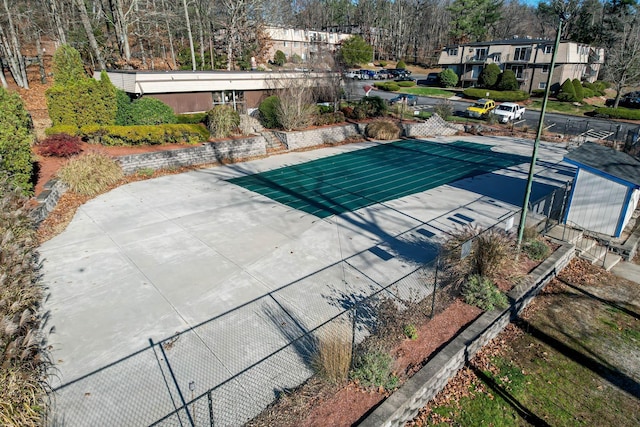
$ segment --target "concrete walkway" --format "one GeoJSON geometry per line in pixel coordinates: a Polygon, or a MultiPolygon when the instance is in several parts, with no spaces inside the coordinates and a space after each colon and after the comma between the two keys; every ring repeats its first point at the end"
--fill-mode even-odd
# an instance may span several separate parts
{"type": "MultiPolygon", "coordinates": [[[[196,426],[212,415],[217,426],[240,425],[261,411],[280,390],[297,386],[311,375],[308,332],[341,313],[353,303],[401,279],[400,292],[429,294],[424,280],[410,274],[435,257],[438,242],[465,223],[486,228],[497,223],[506,228],[521,202],[529,163],[465,180],[322,220],[228,183],[227,179],[372,146],[376,143],[362,143],[287,154],[250,162],[195,171],[125,185],[84,204],[65,231],[41,246],[44,282],[50,291],[45,307],[49,314],[47,325],[55,370],[49,381],[57,390],[55,398],[56,409],[52,422],[67,425],[149,425],[169,415],[165,424],[172,425],[191,417],[196,426]],[[189,414],[175,409],[192,400],[189,414]]],[[[532,200],[543,196],[572,178],[572,168],[560,163],[564,148],[542,143],[532,200]]],[[[532,142],[505,138],[464,137],[466,141],[490,144],[498,151],[530,156],[532,142]]],[[[445,143],[461,138],[442,138],[438,141],[445,143]]]]}
{"type": "Polygon", "coordinates": [[[611,269],[611,272],[620,277],[634,282],[640,284],[640,265],[625,261],[621,261],[611,269]]]}

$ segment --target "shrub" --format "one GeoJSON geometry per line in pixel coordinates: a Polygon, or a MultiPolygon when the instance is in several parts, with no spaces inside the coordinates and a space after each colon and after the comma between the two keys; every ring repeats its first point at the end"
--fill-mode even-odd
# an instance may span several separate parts
{"type": "Polygon", "coordinates": [[[523,247],[524,250],[531,259],[536,260],[542,260],[546,258],[549,254],[550,250],[546,243],[540,240],[529,240],[531,241],[526,241],[523,247]]]}
{"type": "Polygon", "coordinates": [[[511,70],[506,70],[500,74],[497,81],[495,86],[497,90],[504,91],[519,91],[520,85],[516,77],[515,73],[511,70]]]}
{"type": "Polygon", "coordinates": [[[416,85],[416,82],[414,81],[401,81],[396,84],[400,87],[412,87],[416,85]]]}
{"type": "Polygon", "coordinates": [[[418,336],[418,334],[416,326],[412,324],[408,324],[403,327],[403,332],[406,337],[412,340],[416,340],[418,336]]]}
{"type": "Polygon", "coordinates": [[[396,65],[396,69],[406,69],[406,65],[405,61],[401,60],[399,61],[398,61],[396,65]]]}
{"type": "Polygon", "coordinates": [[[258,108],[260,113],[260,118],[263,126],[267,128],[274,129],[280,127],[277,115],[277,111],[278,105],[280,101],[278,97],[273,95],[264,99],[260,104],[258,108]]]}
{"type": "Polygon", "coordinates": [[[80,130],[78,127],[71,125],[57,125],[49,128],[45,129],[45,135],[49,136],[51,135],[60,134],[64,133],[73,136],[77,136],[80,134],[80,130]]]}
{"type": "Polygon", "coordinates": [[[290,56],[290,61],[295,64],[301,64],[303,61],[301,57],[301,56],[296,53],[295,53],[290,56]]]}
{"type": "Polygon", "coordinates": [[[633,120],[640,120],[640,109],[632,109],[621,107],[617,108],[599,107],[594,110],[596,115],[611,118],[624,119],[633,120]]]}
{"type": "Polygon", "coordinates": [[[582,87],[582,91],[583,97],[584,99],[594,97],[599,95],[591,89],[587,87],[582,87]]]}
{"type": "Polygon", "coordinates": [[[11,93],[0,87],[0,173],[7,173],[13,185],[20,187],[26,194],[30,192],[32,188],[31,176],[33,167],[31,153],[31,145],[34,139],[30,129],[30,117],[19,95],[15,93],[11,93]]]}
{"type": "Polygon", "coordinates": [[[69,157],[78,154],[82,151],[80,138],[76,136],[72,136],[64,133],[60,134],[56,134],[46,137],[39,145],[39,153],[44,156],[63,157],[69,157]]]}
{"type": "Polygon", "coordinates": [[[170,124],[175,124],[177,120],[173,111],[168,105],[157,99],[150,97],[143,97],[132,102],[129,108],[129,119],[127,123],[129,125],[147,125],[170,124]]]}
{"type": "Polygon", "coordinates": [[[280,50],[277,50],[274,55],[274,61],[275,65],[282,66],[286,63],[286,57],[285,53],[280,50]]]}
{"type": "Polygon", "coordinates": [[[384,99],[378,96],[372,96],[370,97],[364,97],[360,100],[358,104],[363,110],[365,114],[365,117],[380,117],[386,115],[387,109],[387,105],[384,99]]]}
{"type": "Polygon", "coordinates": [[[55,85],[62,85],[60,86],[72,85],[82,80],[88,80],[88,76],[84,69],[83,63],[79,53],[76,49],[67,44],[64,44],[59,47],[56,50],[53,57],[53,72],[55,85]]]}
{"type": "Polygon", "coordinates": [[[570,79],[566,79],[561,86],[560,92],[558,93],[557,98],[559,101],[568,102],[576,102],[576,95],[574,85],[570,79]]]}
{"type": "Polygon", "coordinates": [[[116,183],[123,178],[123,172],[120,166],[109,156],[98,152],[90,152],[71,159],[58,171],[58,176],[64,183],[68,185],[70,190],[78,194],[88,196],[94,196],[104,191],[116,183]]]}
{"type": "Polygon", "coordinates": [[[545,89],[533,89],[531,95],[533,97],[544,97],[545,91],[545,89]]]}
{"type": "Polygon", "coordinates": [[[366,136],[374,139],[383,140],[387,140],[398,139],[401,133],[400,128],[393,122],[389,120],[380,120],[367,124],[365,131],[366,136]]]}
{"type": "Polygon", "coordinates": [[[43,288],[38,279],[37,242],[34,224],[28,213],[30,200],[22,194],[21,188],[15,186],[5,174],[0,174],[0,240],[0,279],[2,283],[0,288],[0,367],[0,417],[4,426],[39,426],[43,424],[43,417],[47,387],[43,375],[47,368],[47,357],[41,337],[43,288]]]}
{"type": "Polygon", "coordinates": [[[434,113],[438,114],[442,118],[447,121],[453,114],[454,110],[453,103],[445,98],[444,100],[440,101],[433,107],[434,113]]]}
{"type": "Polygon", "coordinates": [[[488,97],[496,101],[501,102],[507,102],[505,101],[514,102],[521,101],[525,100],[529,98],[529,94],[524,91],[508,91],[490,90],[478,88],[468,88],[463,91],[465,96],[469,98],[478,99],[487,97],[487,92],[489,93],[488,97]]]}
{"type": "Polygon", "coordinates": [[[193,144],[209,140],[209,132],[203,125],[175,124],[165,124],[167,125],[143,126],[99,126],[93,125],[84,127],[79,130],[79,134],[94,143],[111,146],[142,145],[153,145],[169,143],[184,143],[193,144]]]}
{"type": "Polygon", "coordinates": [[[495,308],[500,309],[505,309],[508,305],[508,299],[497,287],[491,280],[480,275],[475,274],[470,277],[469,278],[463,287],[462,292],[463,297],[466,303],[477,307],[485,311],[490,311],[495,308]]]}
{"type": "Polygon", "coordinates": [[[439,81],[443,87],[455,87],[458,83],[458,77],[456,73],[451,69],[445,69],[438,74],[439,81]]]}
{"type": "Polygon", "coordinates": [[[584,97],[582,83],[576,78],[572,80],[572,84],[574,88],[575,96],[576,101],[581,103],[584,97]]]}
{"type": "Polygon", "coordinates": [[[387,66],[387,62],[385,61],[379,61],[379,63],[380,67],[384,67],[383,68],[387,66]]]}
{"type": "Polygon", "coordinates": [[[349,370],[351,365],[352,353],[351,334],[348,327],[344,327],[333,333],[319,339],[317,350],[313,358],[312,365],[315,371],[322,377],[332,383],[337,384],[345,382],[349,376],[349,370]]]}
{"type": "Polygon", "coordinates": [[[492,229],[479,234],[474,240],[474,246],[471,257],[472,268],[471,272],[482,276],[491,277],[503,267],[513,254],[513,250],[512,241],[505,232],[496,229],[492,229]]]}
{"type": "Polygon", "coordinates": [[[191,114],[182,114],[176,115],[176,119],[178,124],[196,124],[205,123],[207,115],[207,113],[193,113],[191,114]]]}
{"type": "Polygon", "coordinates": [[[315,115],[314,118],[314,125],[319,126],[335,124],[342,123],[345,121],[345,114],[341,111],[333,112],[315,115]]]}
{"type": "Polygon", "coordinates": [[[215,138],[223,138],[229,136],[231,133],[236,132],[240,124],[240,117],[233,107],[228,105],[217,105],[207,113],[207,126],[211,134],[215,138]]]}
{"type": "Polygon", "coordinates": [[[382,387],[389,390],[397,386],[399,379],[391,374],[392,358],[389,354],[380,350],[372,350],[358,356],[354,362],[354,369],[351,373],[351,379],[358,381],[363,387],[382,387]]]}
{"type": "Polygon", "coordinates": [[[397,82],[377,82],[379,83],[374,83],[374,87],[385,91],[389,91],[394,92],[392,91],[397,91],[401,88],[400,87],[397,82]]]}
{"type": "Polygon", "coordinates": [[[116,113],[115,117],[114,124],[117,125],[123,126],[128,124],[130,115],[131,98],[129,96],[126,92],[120,89],[116,89],[115,93],[116,101],[116,113]]]}
{"type": "Polygon", "coordinates": [[[46,91],[47,106],[49,114],[54,126],[59,125],[68,125],[78,127],[92,124],[111,125],[115,123],[117,111],[116,91],[110,83],[89,79],[83,79],[73,84],[65,86],[59,85],[54,85],[46,91]]]}
{"type": "Polygon", "coordinates": [[[490,63],[485,66],[482,70],[478,78],[478,86],[485,88],[493,88],[496,84],[498,82],[498,78],[501,73],[500,67],[494,63],[490,63]]]}

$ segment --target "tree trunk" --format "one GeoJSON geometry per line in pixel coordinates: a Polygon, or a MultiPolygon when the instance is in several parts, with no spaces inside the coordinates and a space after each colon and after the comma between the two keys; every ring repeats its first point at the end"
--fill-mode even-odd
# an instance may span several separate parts
{"type": "Polygon", "coordinates": [[[173,43],[173,39],[171,27],[169,23],[168,16],[168,11],[166,5],[165,0],[162,0],[162,6],[164,11],[164,15],[167,32],[169,46],[170,48],[171,57],[173,69],[177,69],[176,57],[174,48],[173,43]]]}
{"type": "Polygon", "coordinates": [[[43,52],[40,40],[40,36],[39,33],[36,37],[36,46],[38,58],[39,70],[41,83],[44,84],[47,82],[46,77],[46,75],[44,63],[44,52],[43,52]]]}
{"type": "MultiPolygon", "coordinates": [[[[3,88],[6,89],[8,89],[8,84],[6,78],[4,74],[4,67],[0,58],[0,83],[1,83],[3,88]]],[[[2,51],[3,50],[0,50],[0,54],[2,51]]]]}
{"type": "Polygon", "coordinates": [[[127,63],[129,63],[131,59],[131,53],[128,35],[128,26],[126,23],[124,12],[122,4],[122,0],[110,0],[110,5],[114,21],[114,25],[121,54],[127,63]]]}
{"type": "Polygon", "coordinates": [[[96,39],[93,33],[93,31],[84,0],[74,0],[74,4],[75,3],[80,13],[80,16],[83,27],[88,38],[89,43],[92,50],[101,70],[106,69],[106,65],[96,39]]]}
{"type": "Polygon", "coordinates": [[[186,24],[187,29],[190,48],[191,57],[192,61],[192,70],[196,72],[196,65],[194,45],[193,41],[193,37],[190,24],[188,9],[186,0],[183,0],[183,4],[184,8],[186,24]]]}
{"type": "Polygon", "coordinates": [[[101,70],[106,69],[106,65],[95,37],[93,31],[84,0],[73,0],[79,10],[80,14],[81,21],[89,41],[90,46],[98,63],[101,70]]]}
{"type": "Polygon", "coordinates": [[[17,85],[22,88],[29,89],[24,58],[22,55],[20,45],[15,28],[10,10],[9,9],[7,0],[3,0],[3,4],[7,15],[9,27],[9,34],[11,39],[10,44],[3,31],[2,44],[9,62],[9,66],[12,74],[17,85]]]}
{"type": "Polygon", "coordinates": [[[204,37],[204,33],[203,26],[204,28],[204,23],[202,19],[198,4],[196,4],[195,9],[198,25],[199,46],[201,62],[201,69],[204,70],[206,61],[205,58],[204,37]]]}
{"type": "Polygon", "coordinates": [[[61,44],[66,44],[66,37],[62,23],[60,17],[60,12],[58,11],[57,0],[49,0],[49,3],[54,22],[54,26],[55,26],[58,37],[61,44]]]}

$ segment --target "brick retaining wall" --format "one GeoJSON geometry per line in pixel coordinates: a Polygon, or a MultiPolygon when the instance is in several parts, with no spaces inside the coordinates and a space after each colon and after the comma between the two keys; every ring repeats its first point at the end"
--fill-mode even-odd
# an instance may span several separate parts
{"type": "Polygon", "coordinates": [[[194,147],[121,156],[116,159],[123,169],[125,174],[131,174],[138,170],[149,168],[154,170],[159,169],[204,164],[217,163],[225,161],[238,161],[266,155],[266,140],[261,135],[253,137],[215,142],[208,142],[194,147]]]}
{"type": "Polygon", "coordinates": [[[30,213],[31,216],[36,224],[40,224],[56,206],[60,198],[67,190],[67,186],[57,179],[53,179],[44,184],[44,190],[37,196],[36,200],[38,204],[30,213]]]}
{"type": "Polygon", "coordinates": [[[344,125],[329,126],[315,129],[299,131],[272,131],[289,150],[319,146],[325,144],[334,144],[339,143],[355,136],[361,136],[364,132],[364,126],[359,124],[342,124],[344,125]]]}
{"type": "Polygon", "coordinates": [[[402,426],[416,416],[421,408],[441,391],[452,377],[487,343],[494,338],[524,309],[546,284],[562,270],[575,255],[575,246],[567,244],[558,249],[529,275],[524,283],[511,290],[508,295],[513,302],[510,308],[502,311],[493,311],[484,313],[444,348],[417,373],[387,399],[359,425],[363,427],[381,427],[402,426]]]}

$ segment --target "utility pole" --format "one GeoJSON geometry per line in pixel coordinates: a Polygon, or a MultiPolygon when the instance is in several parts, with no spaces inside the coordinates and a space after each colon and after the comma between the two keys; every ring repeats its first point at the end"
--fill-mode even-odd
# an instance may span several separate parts
{"type": "Polygon", "coordinates": [[[517,249],[520,250],[521,245],[526,224],[526,220],[530,196],[534,174],[537,156],[540,140],[544,125],[544,118],[550,92],[552,77],[561,36],[563,23],[568,20],[570,16],[568,12],[564,12],[559,14],[559,22],[549,71],[546,84],[544,96],[541,109],[539,122],[531,159],[527,183],[522,208],[518,232],[517,249]]]}

